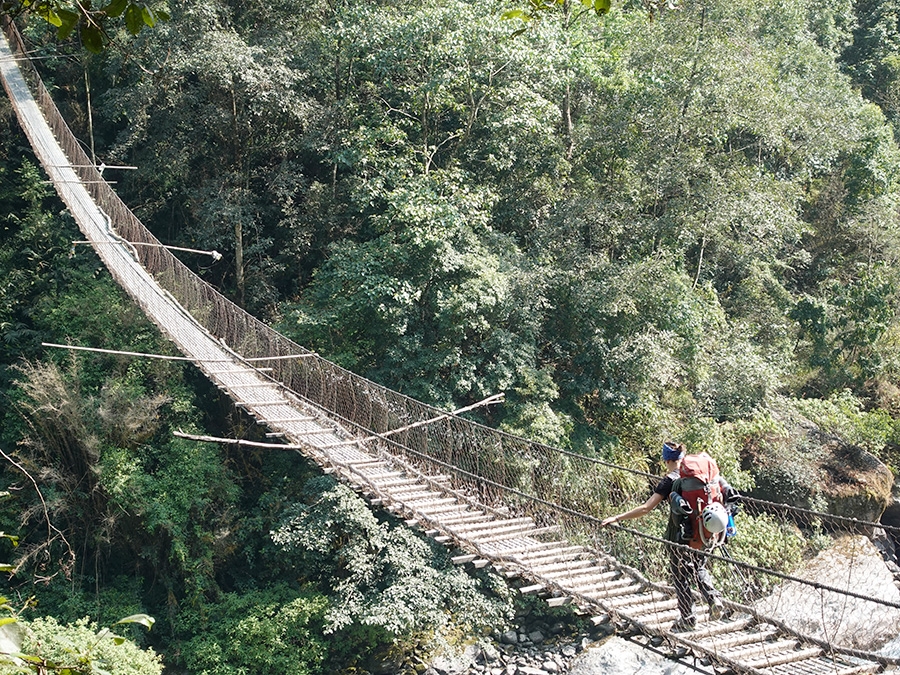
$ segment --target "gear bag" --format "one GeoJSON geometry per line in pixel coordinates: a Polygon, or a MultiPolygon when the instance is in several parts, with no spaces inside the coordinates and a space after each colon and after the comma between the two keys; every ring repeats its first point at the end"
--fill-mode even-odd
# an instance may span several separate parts
{"type": "Polygon", "coordinates": [[[705,507],[716,502],[724,505],[724,499],[719,477],[719,470],[716,462],[709,454],[702,452],[697,454],[687,455],[682,459],[680,470],[680,488],[677,490],[690,507],[689,520],[693,535],[687,543],[694,549],[713,548],[724,543],[726,532],[712,533],[704,525],[702,514],[705,507]]]}

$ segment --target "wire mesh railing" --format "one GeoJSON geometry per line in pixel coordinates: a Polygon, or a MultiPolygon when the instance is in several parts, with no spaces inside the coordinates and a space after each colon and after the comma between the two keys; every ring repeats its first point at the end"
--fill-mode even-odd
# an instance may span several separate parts
{"type": "MultiPolygon", "coordinates": [[[[659,479],[650,473],[616,465],[596,457],[550,447],[454,416],[386,388],[346,370],[291,341],[240,308],[199,277],[167,250],[126,206],[98,172],[61,115],[33,66],[25,59],[20,65],[29,70],[34,96],[55,137],[93,199],[107,215],[116,234],[133,245],[134,256],[202,327],[244,359],[264,360],[268,376],[311,403],[323,409],[361,436],[379,435],[409,426],[376,444],[424,468],[451,475],[455,489],[468,491],[485,505],[503,505],[516,515],[528,515],[541,525],[558,526],[568,539],[613,557],[653,582],[668,583],[668,556],[660,536],[666,516],[661,509],[631,527],[600,527],[606,513],[642,502],[659,479]]],[[[872,652],[876,645],[900,634],[900,594],[891,580],[880,576],[875,589],[868,585],[874,577],[867,561],[873,558],[865,547],[876,528],[883,528],[900,540],[900,529],[746,497],[738,521],[739,535],[725,548],[709,555],[716,582],[732,605],[783,621],[822,643],[893,662],[872,652]],[[845,542],[829,564],[845,576],[841,580],[816,567],[817,556],[826,549],[833,550],[837,535],[845,542]]],[[[25,46],[13,23],[6,19],[3,30],[18,53],[25,53],[25,46]]]]}

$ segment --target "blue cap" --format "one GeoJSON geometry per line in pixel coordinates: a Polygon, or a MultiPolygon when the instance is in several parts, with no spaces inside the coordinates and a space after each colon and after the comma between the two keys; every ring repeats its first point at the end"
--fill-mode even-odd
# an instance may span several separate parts
{"type": "Polygon", "coordinates": [[[664,442],[662,450],[662,458],[664,461],[677,460],[683,458],[684,452],[675,447],[664,442]]]}

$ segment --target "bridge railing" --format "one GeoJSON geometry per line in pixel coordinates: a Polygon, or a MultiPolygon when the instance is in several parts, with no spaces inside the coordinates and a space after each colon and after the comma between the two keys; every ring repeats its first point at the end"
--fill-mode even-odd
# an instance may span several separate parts
{"type": "MultiPolygon", "coordinates": [[[[644,500],[657,480],[650,472],[621,467],[598,458],[560,450],[495,430],[424,404],[354,374],[303,348],[253,317],[192,272],[158,241],[106,183],[61,115],[47,90],[27,59],[21,65],[31,71],[31,82],[36,100],[65,153],[97,204],[105,211],[116,234],[133,244],[140,262],[200,325],[245,359],[269,359],[270,376],[310,402],[326,410],[360,436],[382,435],[416,423],[430,422],[383,438],[378,445],[434,472],[450,475],[456,488],[469,493],[485,504],[510,507],[515,514],[530,515],[540,524],[560,527],[565,536],[601,553],[611,555],[656,583],[668,581],[665,547],[655,533],[662,532],[665,515],[660,511],[630,527],[599,528],[604,503],[616,509],[644,500]]],[[[785,521],[767,515],[774,506],[748,498],[744,517],[755,525],[747,531],[766,533],[767,540],[758,542],[766,557],[753,550],[754,542],[737,538],[730,554],[713,553],[716,578],[731,601],[774,614],[803,610],[803,617],[815,616],[828,603],[845,602],[848,619],[861,613],[894,626],[900,607],[899,599],[889,594],[832,591],[830,585],[790,576],[803,560],[811,557],[827,533],[837,531],[869,536],[880,525],[814,512],[785,521]]],[[[4,21],[4,32],[20,55],[27,51],[12,21],[4,21]]],[[[857,647],[851,631],[827,636],[830,643],[850,648],[857,647]]],[[[899,541],[900,530],[885,528],[899,541]]]]}

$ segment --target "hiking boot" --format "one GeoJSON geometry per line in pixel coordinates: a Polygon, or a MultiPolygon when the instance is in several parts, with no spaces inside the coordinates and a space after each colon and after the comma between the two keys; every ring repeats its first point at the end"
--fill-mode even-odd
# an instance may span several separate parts
{"type": "Polygon", "coordinates": [[[710,603],[709,610],[709,617],[713,622],[724,618],[726,612],[723,601],[719,597],[715,597],[710,603]]]}
{"type": "Polygon", "coordinates": [[[682,617],[674,622],[670,630],[674,633],[679,633],[688,632],[694,630],[696,623],[696,618],[692,616],[690,617],[682,617]]]}

